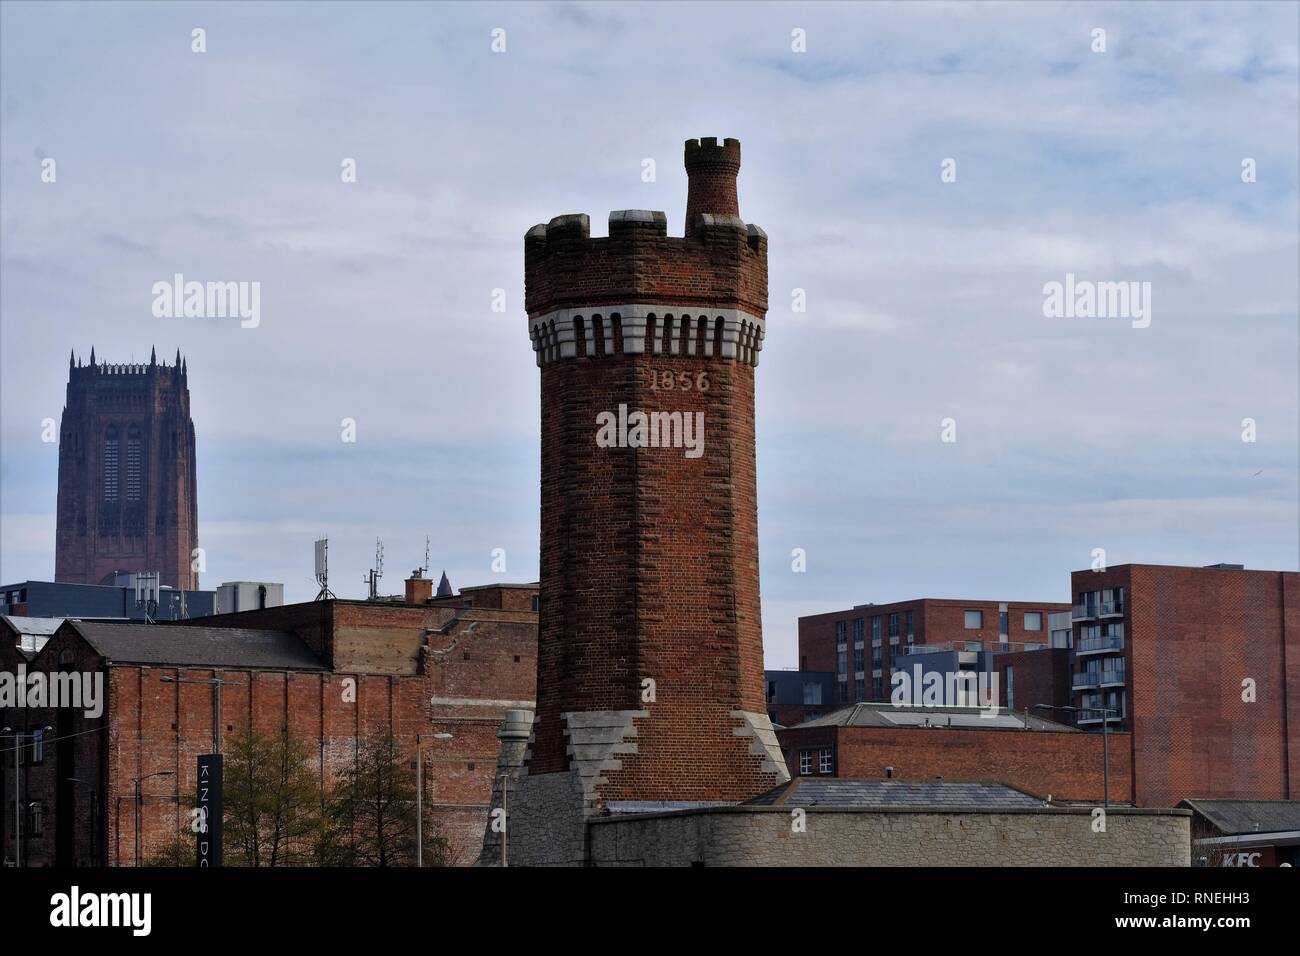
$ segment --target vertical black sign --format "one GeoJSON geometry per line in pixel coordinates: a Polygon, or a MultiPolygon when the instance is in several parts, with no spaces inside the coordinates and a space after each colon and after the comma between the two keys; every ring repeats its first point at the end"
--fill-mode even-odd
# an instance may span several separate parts
{"type": "Polygon", "coordinates": [[[196,816],[194,823],[197,840],[196,860],[199,868],[222,866],[222,841],[223,797],[222,792],[223,770],[222,756],[218,754],[202,754],[197,757],[197,787],[196,816]]]}

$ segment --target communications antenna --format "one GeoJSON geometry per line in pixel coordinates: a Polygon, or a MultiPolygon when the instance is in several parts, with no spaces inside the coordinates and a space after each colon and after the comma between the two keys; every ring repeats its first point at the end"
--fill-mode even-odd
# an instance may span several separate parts
{"type": "Polygon", "coordinates": [[[326,536],[315,541],[315,578],[319,586],[319,590],[315,600],[335,599],[335,596],[328,586],[328,540],[326,536]]]}
{"type": "Polygon", "coordinates": [[[383,563],[384,547],[382,541],[377,538],[374,565],[364,580],[368,585],[368,600],[374,601],[378,599],[378,581],[383,577],[383,563]]]}

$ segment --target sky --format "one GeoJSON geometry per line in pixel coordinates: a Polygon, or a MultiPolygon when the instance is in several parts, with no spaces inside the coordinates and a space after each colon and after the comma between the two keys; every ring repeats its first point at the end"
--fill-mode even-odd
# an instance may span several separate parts
{"type": "Polygon", "coordinates": [[[539,383],[523,310],[523,235],[533,224],[581,211],[602,236],[610,209],[662,209],[680,236],[685,206],[684,139],[711,135],[741,139],[740,214],[769,233],[770,302],[756,394],[761,581],[767,666],[794,666],[799,615],[917,597],[1069,601],[1070,572],[1105,562],[1202,565],[1223,561],[1286,571],[1300,567],[1300,5],[1293,3],[460,4],[303,2],[152,4],[0,3],[0,582],[53,579],[57,445],[41,441],[42,421],[62,414],[69,351],[118,363],[185,354],[197,437],[200,536],[207,588],[226,580],[284,581],[287,601],[313,598],[313,540],[329,535],[333,590],[360,598],[378,537],[384,541],[386,594],[425,558],[457,586],[538,579],[539,383]],[[179,273],[192,280],[260,282],[260,320],[155,317],[152,286],[179,273]],[[1046,316],[1045,283],[1150,282],[1150,319],[1046,316]]]}

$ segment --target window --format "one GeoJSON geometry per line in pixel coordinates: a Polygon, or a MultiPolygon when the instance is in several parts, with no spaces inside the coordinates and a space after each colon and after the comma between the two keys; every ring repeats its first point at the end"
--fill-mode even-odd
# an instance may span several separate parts
{"type": "Polygon", "coordinates": [[[860,702],[865,700],[865,678],[859,678],[855,680],[855,701],[860,702]]]}
{"type": "Polygon", "coordinates": [[[140,433],[137,426],[133,425],[129,428],[126,452],[126,479],[125,496],[127,501],[140,501],[142,494],[142,462],[140,433]]]}
{"type": "Polygon", "coordinates": [[[872,697],[874,700],[878,700],[882,699],[882,684],[883,678],[876,677],[878,678],[873,678],[873,686],[872,697]]]}
{"type": "Polygon", "coordinates": [[[823,748],[819,754],[819,772],[822,774],[829,774],[833,773],[833,757],[832,750],[828,748],[823,748]]]}
{"type": "Polygon", "coordinates": [[[43,801],[34,801],[29,804],[28,823],[28,833],[34,835],[43,833],[45,810],[43,801]]]}
{"type": "Polygon", "coordinates": [[[107,501],[116,501],[118,497],[118,432],[116,426],[110,426],[106,433],[103,456],[103,498],[107,501]]]}
{"type": "Polygon", "coordinates": [[[848,692],[847,681],[841,681],[839,684],[839,699],[840,703],[848,703],[848,692]]]}
{"type": "Polygon", "coordinates": [[[854,668],[855,672],[861,672],[864,668],[864,657],[865,651],[863,647],[857,646],[854,651],[854,668]]]}
{"type": "Polygon", "coordinates": [[[983,618],[982,611],[978,610],[967,610],[964,614],[964,625],[965,629],[982,629],[983,625],[983,618]]]}
{"type": "Polygon", "coordinates": [[[881,638],[882,631],[881,630],[881,621],[880,617],[873,617],[872,622],[872,636],[873,640],[877,640],[881,638]]]}
{"type": "Polygon", "coordinates": [[[1014,666],[1008,665],[1005,672],[1005,706],[1009,709],[1014,709],[1014,666]]]}
{"type": "Polygon", "coordinates": [[[843,621],[838,621],[836,624],[836,640],[838,645],[844,645],[847,641],[847,622],[843,621]]]}
{"type": "Polygon", "coordinates": [[[860,618],[854,620],[854,629],[853,634],[855,642],[859,642],[864,639],[865,625],[864,619],[860,618]]]}
{"type": "Polygon", "coordinates": [[[812,765],[813,755],[811,751],[800,751],[800,775],[810,775],[812,772],[812,765]]]}
{"type": "Polygon", "coordinates": [[[531,599],[531,605],[533,613],[539,613],[540,609],[540,595],[533,595],[531,599]]]}
{"type": "Polygon", "coordinates": [[[770,702],[776,698],[777,694],[776,681],[767,681],[767,701],[770,702]]]}
{"type": "Polygon", "coordinates": [[[1042,612],[1025,612],[1024,617],[1024,630],[1029,631],[1042,631],[1042,612]]]}
{"type": "Polygon", "coordinates": [[[888,633],[890,638],[895,638],[899,636],[899,616],[896,612],[889,615],[889,629],[888,633]]]}
{"type": "Polygon", "coordinates": [[[44,729],[39,729],[32,732],[31,745],[31,763],[36,764],[41,764],[44,760],[44,729]]]}
{"type": "Polygon", "coordinates": [[[1009,633],[1009,613],[1004,611],[999,613],[999,634],[1005,639],[1009,633]]]}
{"type": "Polygon", "coordinates": [[[872,662],[873,668],[881,666],[882,660],[882,652],[881,648],[872,648],[872,662]]]}
{"type": "Polygon", "coordinates": [[[847,674],[847,651],[842,649],[837,652],[837,665],[839,674],[847,674]]]}
{"type": "Polygon", "coordinates": [[[914,628],[913,611],[907,611],[905,615],[906,632],[908,641],[911,642],[914,638],[914,628]]]}
{"type": "Polygon", "coordinates": [[[821,683],[816,681],[805,681],[803,684],[803,703],[806,705],[821,705],[823,702],[823,688],[821,683]]]}

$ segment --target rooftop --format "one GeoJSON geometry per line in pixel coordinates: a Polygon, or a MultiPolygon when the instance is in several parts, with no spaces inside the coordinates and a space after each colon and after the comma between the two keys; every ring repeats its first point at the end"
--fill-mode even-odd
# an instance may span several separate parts
{"type": "Polygon", "coordinates": [[[1185,799],[1178,806],[1191,809],[1203,817],[1224,835],[1300,831],[1300,801],[1290,800],[1192,799],[1185,799]]]}
{"type": "Polygon", "coordinates": [[[966,729],[1044,731],[1078,733],[1077,728],[1031,714],[1005,708],[896,706],[888,702],[861,702],[795,726],[799,728],[832,726],[863,727],[962,728],[966,729]]]}
{"type": "Polygon", "coordinates": [[[327,669],[299,638],[289,633],[268,630],[133,623],[112,624],[69,621],[66,625],[73,629],[98,653],[110,662],[117,663],[205,667],[229,667],[286,670],[322,671],[327,669]]]}

